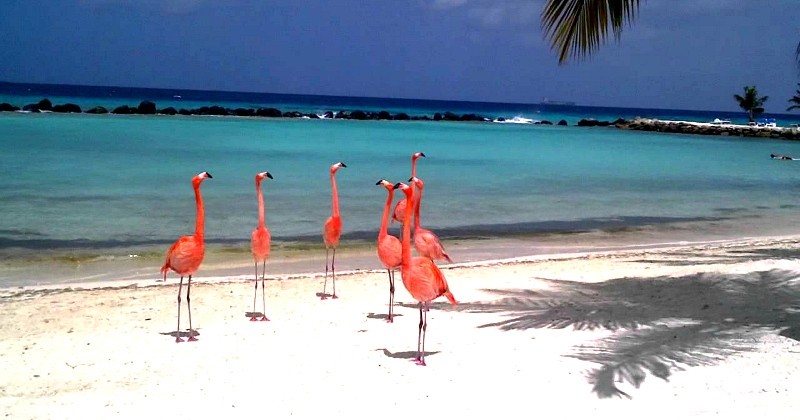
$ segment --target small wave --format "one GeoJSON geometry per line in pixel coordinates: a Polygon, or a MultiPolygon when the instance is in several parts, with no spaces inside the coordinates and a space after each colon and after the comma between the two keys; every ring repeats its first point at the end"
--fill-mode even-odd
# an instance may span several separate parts
{"type": "Polygon", "coordinates": [[[492,122],[498,123],[515,124],[534,124],[539,123],[542,121],[518,116],[514,116],[513,118],[507,119],[502,117],[494,119],[492,122]]]}

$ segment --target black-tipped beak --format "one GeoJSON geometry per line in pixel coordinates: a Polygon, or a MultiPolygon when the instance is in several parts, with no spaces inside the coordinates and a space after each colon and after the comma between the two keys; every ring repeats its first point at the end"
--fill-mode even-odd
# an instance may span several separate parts
{"type": "Polygon", "coordinates": [[[347,165],[345,163],[341,162],[339,163],[341,163],[341,167],[345,167],[346,169],[347,165]]]}
{"type": "Polygon", "coordinates": [[[397,189],[400,188],[401,184],[402,183],[396,183],[393,187],[393,189],[397,189]]]}
{"type": "Polygon", "coordinates": [[[274,179],[272,175],[268,172],[267,171],[266,176],[267,178],[274,179]]]}
{"type": "Polygon", "coordinates": [[[426,157],[426,155],[424,153],[420,152],[420,157],[426,157]]]}
{"type": "Polygon", "coordinates": [[[213,178],[213,176],[208,172],[206,172],[207,177],[209,178],[213,178]]]}
{"type": "Polygon", "coordinates": [[[414,177],[412,177],[408,179],[408,182],[412,182],[413,178],[414,177]]]}
{"type": "Polygon", "coordinates": [[[381,184],[384,180],[382,179],[378,181],[377,181],[375,185],[381,185],[381,184]]]}

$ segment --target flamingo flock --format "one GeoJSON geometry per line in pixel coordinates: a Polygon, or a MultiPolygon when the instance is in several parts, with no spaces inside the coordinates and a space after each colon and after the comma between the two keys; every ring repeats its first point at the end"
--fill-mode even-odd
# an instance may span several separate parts
{"type": "MultiPolygon", "coordinates": [[[[393,183],[382,178],[376,184],[388,191],[377,239],[377,253],[379,261],[387,271],[389,283],[389,304],[386,322],[394,323],[395,270],[400,270],[403,286],[418,303],[419,316],[416,364],[425,366],[425,339],[427,327],[427,313],[432,301],[443,296],[454,306],[458,304],[450,290],[444,275],[434,261],[441,260],[453,262],[437,235],[431,231],[420,226],[420,212],[424,183],[416,174],[417,160],[426,155],[420,151],[412,155],[412,173],[408,183],[393,183]],[[397,203],[392,213],[392,221],[402,222],[402,236],[398,238],[388,233],[389,216],[394,194],[399,189],[405,197],[397,203]],[[413,244],[419,255],[412,255],[412,218],[413,222],[413,244]]],[[[202,181],[213,178],[209,172],[202,172],[192,178],[196,207],[195,231],[194,235],[181,237],[168,249],[161,273],[165,282],[169,269],[180,275],[178,295],[178,326],[175,334],[177,342],[183,342],[180,326],[182,284],[184,276],[188,276],[186,299],[189,320],[188,341],[197,341],[196,331],[192,329],[190,295],[192,275],[199,269],[204,257],[204,210],[200,187],[202,181]]],[[[262,183],[265,179],[275,179],[268,171],[255,174],[255,182],[258,211],[257,224],[251,235],[251,249],[255,267],[253,309],[250,321],[269,321],[266,315],[265,283],[266,265],[270,252],[271,237],[265,223],[265,210],[262,183]],[[262,307],[261,318],[257,316],[256,308],[259,277],[259,264],[261,264],[262,307]]],[[[322,233],[326,254],[325,276],[322,293],[317,294],[322,300],[339,298],[336,293],[335,257],[342,231],[342,220],[339,208],[338,193],[335,175],[338,170],[347,167],[343,162],[337,162],[329,167],[332,194],[331,203],[331,215],[324,221],[322,233]],[[326,293],[329,270],[332,283],[332,295],[326,293]]]]}

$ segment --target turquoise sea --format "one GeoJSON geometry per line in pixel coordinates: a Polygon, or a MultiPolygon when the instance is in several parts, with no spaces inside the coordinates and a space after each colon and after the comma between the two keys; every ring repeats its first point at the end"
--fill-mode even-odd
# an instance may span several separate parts
{"type": "Polygon", "coordinates": [[[411,154],[422,150],[427,157],[419,161],[418,174],[426,182],[422,223],[439,234],[456,262],[527,255],[800,233],[800,162],[770,160],[770,153],[800,156],[800,143],[781,140],[676,135],[573,126],[581,118],[613,119],[638,115],[698,121],[744,116],[713,112],[398,100],[374,98],[348,98],[216,93],[115,88],[123,93],[110,97],[88,88],[39,85],[31,91],[1,84],[0,101],[23,106],[47,97],[54,103],[74,102],[84,107],[134,105],[146,99],[163,106],[274,106],[284,110],[318,112],[357,109],[427,115],[436,112],[475,112],[483,115],[569,121],[570,126],[430,121],[375,121],[183,116],[138,116],[4,112],[0,116],[0,288],[93,281],[157,279],[165,251],[176,238],[193,232],[195,211],[190,178],[203,170],[214,176],[202,185],[206,214],[207,260],[196,276],[250,276],[249,235],[256,223],[255,173],[267,170],[275,177],[264,184],[268,226],[275,242],[268,272],[277,275],[325,269],[320,227],[330,212],[329,165],[341,160],[348,165],[337,174],[344,233],[337,270],[380,269],[373,247],[386,194],[375,182],[382,178],[395,182],[409,179],[411,154]]]}

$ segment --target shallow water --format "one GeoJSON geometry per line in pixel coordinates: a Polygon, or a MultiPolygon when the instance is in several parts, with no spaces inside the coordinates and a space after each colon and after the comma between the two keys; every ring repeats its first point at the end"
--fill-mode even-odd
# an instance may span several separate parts
{"type": "Polygon", "coordinates": [[[770,153],[800,155],[800,144],[777,140],[690,136],[626,131],[615,129],[481,123],[266,119],[262,118],[32,114],[4,113],[0,115],[0,180],[0,286],[71,281],[77,279],[154,277],[169,243],[193,230],[195,209],[190,180],[197,172],[208,171],[215,177],[202,185],[209,253],[202,275],[249,273],[248,238],[257,221],[253,175],[267,169],[276,179],[264,182],[268,226],[279,255],[287,255],[284,267],[277,259],[271,272],[324,269],[320,227],[330,212],[329,165],[341,160],[349,166],[337,174],[344,228],[343,269],[379,269],[370,247],[378,228],[386,191],[374,185],[377,180],[406,181],[410,174],[410,154],[421,150],[428,156],[419,161],[418,174],[425,182],[422,223],[438,233],[449,248],[458,248],[459,261],[589,248],[606,244],[619,245],[796,233],[800,162],[769,160],[770,153]],[[47,278],[31,275],[46,266],[47,278]],[[348,251],[356,262],[346,266],[348,251]],[[477,237],[494,241],[468,241],[477,237]]]}

